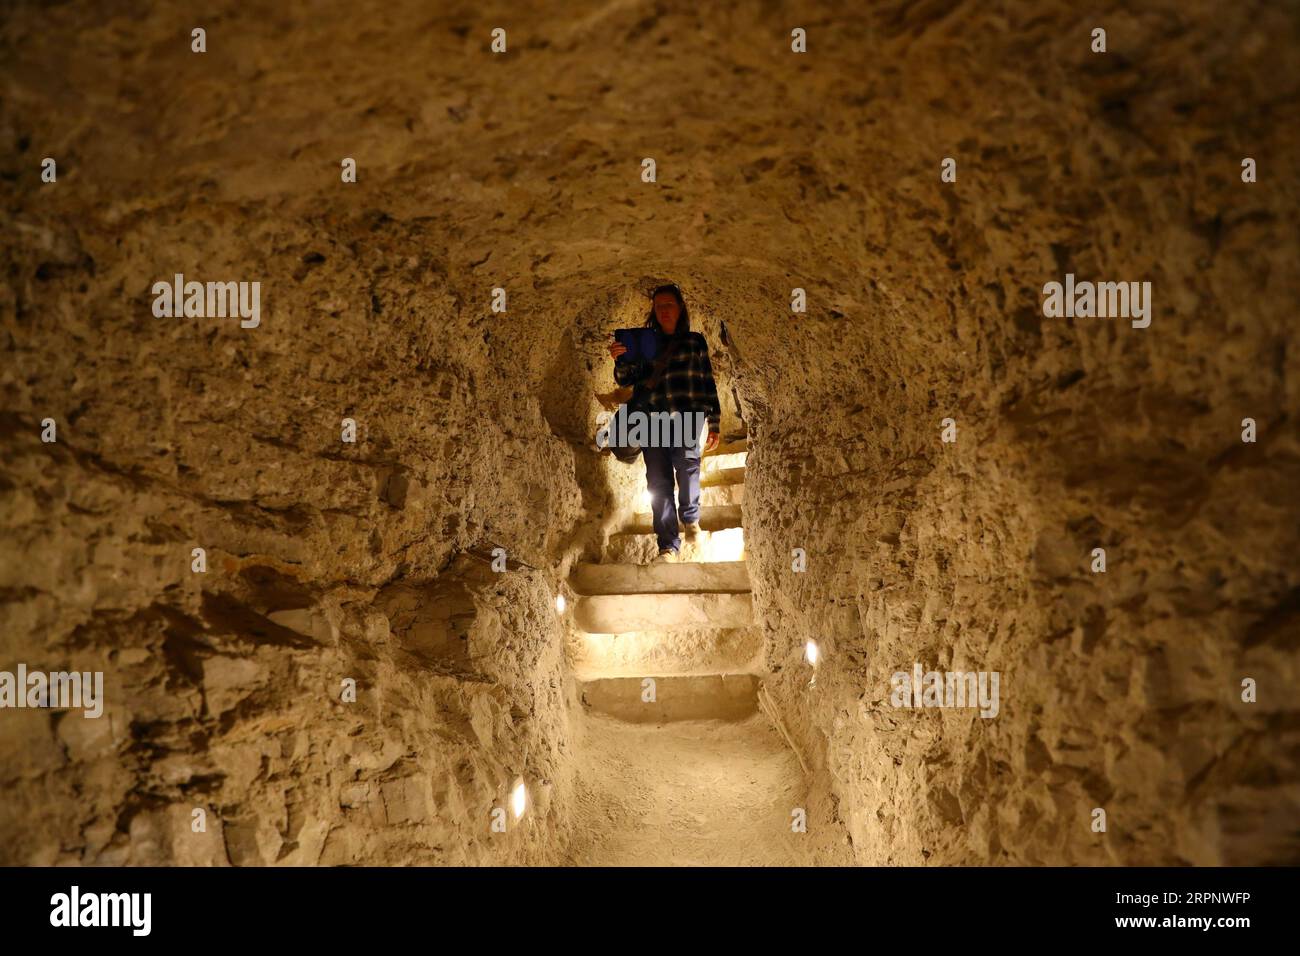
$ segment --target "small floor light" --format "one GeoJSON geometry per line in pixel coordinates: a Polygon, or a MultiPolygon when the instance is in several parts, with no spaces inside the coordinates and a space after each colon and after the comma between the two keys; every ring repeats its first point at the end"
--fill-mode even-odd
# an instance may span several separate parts
{"type": "Polygon", "coordinates": [[[556,595],[555,606],[558,614],[564,614],[567,604],[566,600],[563,594],[556,595]]]}
{"type": "Polygon", "coordinates": [[[513,785],[509,801],[512,814],[516,820],[522,817],[525,811],[527,803],[527,789],[524,781],[522,777],[518,777],[513,785]]]}

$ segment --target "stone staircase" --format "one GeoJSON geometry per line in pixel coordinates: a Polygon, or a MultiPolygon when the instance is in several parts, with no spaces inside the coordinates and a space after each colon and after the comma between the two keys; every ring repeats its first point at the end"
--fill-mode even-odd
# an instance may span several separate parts
{"type": "Polygon", "coordinates": [[[792,831],[792,810],[811,807],[803,763],[763,700],[762,633],[754,624],[741,518],[747,447],[742,442],[719,449],[703,462],[703,531],[694,543],[683,542],[680,564],[648,564],[657,552],[648,514],[636,516],[610,540],[601,563],[577,565],[569,582],[575,596],[568,650],[582,708],[575,725],[577,825],[570,860],[582,866],[783,866],[847,862],[847,839],[839,843],[833,827],[816,834],[792,831]]]}
{"type": "Polygon", "coordinates": [[[684,538],[680,564],[646,564],[657,551],[649,513],[636,515],[619,533],[611,536],[605,563],[576,565],[569,582],[576,596],[573,619],[589,641],[576,665],[585,710],[640,724],[685,720],[740,720],[754,715],[757,708],[759,635],[754,627],[749,578],[743,555],[742,505],[747,448],[744,442],[730,443],[705,456],[702,468],[701,534],[694,543],[684,538]]]}

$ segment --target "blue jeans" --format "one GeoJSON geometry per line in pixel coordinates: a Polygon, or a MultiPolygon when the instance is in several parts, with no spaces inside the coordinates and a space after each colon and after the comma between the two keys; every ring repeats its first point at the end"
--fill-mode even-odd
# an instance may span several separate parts
{"type": "Polygon", "coordinates": [[[700,479],[700,456],[689,457],[687,448],[646,448],[642,451],[645,460],[647,484],[651,497],[651,511],[659,548],[679,551],[681,542],[678,526],[679,517],[683,524],[699,521],[701,488],[700,479]],[[674,501],[674,472],[678,489],[677,502],[674,501]]]}

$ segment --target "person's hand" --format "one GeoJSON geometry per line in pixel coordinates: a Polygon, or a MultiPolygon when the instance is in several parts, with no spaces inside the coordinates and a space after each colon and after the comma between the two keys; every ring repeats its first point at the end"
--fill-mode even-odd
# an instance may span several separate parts
{"type": "Polygon", "coordinates": [[[616,360],[620,356],[627,352],[627,346],[616,340],[610,343],[609,350],[612,358],[616,360]]]}
{"type": "Polygon", "coordinates": [[[720,436],[719,432],[711,430],[708,435],[704,448],[705,452],[711,451],[718,446],[720,440],[720,436]]]}

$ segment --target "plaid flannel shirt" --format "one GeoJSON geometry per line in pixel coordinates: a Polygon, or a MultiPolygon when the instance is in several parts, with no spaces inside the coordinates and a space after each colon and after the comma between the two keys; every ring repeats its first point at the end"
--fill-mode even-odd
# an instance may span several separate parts
{"type": "MultiPolygon", "coordinates": [[[[657,387],[651,391],[646,388],[645,380],[653,374],[653,361],[615,362],[614,377],[617,384],[634,386],[633,396],[628,404],[630,408],[640,408],[650,411],[701,412],[706,413],[710,432],[720,431],[720,406],[706,339],[701,333],[691,331],[678,346],[657,387]]],[[[671,340],[659,332],[660,355],[668,347],[671,340]]]]}

